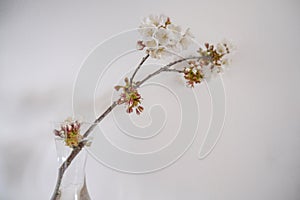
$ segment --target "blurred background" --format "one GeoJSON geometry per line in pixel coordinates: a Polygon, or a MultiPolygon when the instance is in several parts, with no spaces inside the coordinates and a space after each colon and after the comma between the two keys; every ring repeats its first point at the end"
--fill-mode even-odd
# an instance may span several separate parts
{"type": "Polygon", "coordinates": [[[204,160],[198,160],[197,155],[200,143],[198,139],[180,160],[164,170],[151,174],[135,175],[122,173],[109,169],[89,157],[87,164],[88,187],[93,199],[148,200],[200,199],[213,200],[267,200],[296,200],[300,198],[300,119],[299,64],[297,58],[300,48],[300,2],[296,0],[255,1],[240,1],[236,0],[218,1],[187,0],[183,1],[75,1],[30,1],[0,0],[0,126],[0,199],[10,200],[25,199],[49,199],[56,179],[56,156],[50,121],[72,115],[72,99],[73,85],[83,60],[96,45],[113,35],[138,26],[142,17],[152,13],[157,14],[163,13],[171,17],[175,23],[190,28],[199,42],[217,42],[225,37],[233,40],[238,48],[231,70],[223,76],[227,94],[227,117],[222,137],[213,152],[204,160]]]}

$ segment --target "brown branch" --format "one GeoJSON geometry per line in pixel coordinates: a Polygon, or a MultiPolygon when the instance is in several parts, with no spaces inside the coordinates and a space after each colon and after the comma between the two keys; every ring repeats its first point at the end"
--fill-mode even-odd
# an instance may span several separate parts
{"type": "Polygon", "coordinates": [[[98,124],[117,106],[117,103],[116,102],[112,102],[114,103],[100,116],[99,116],[89,128],[83,135],[83,138],[86,138],[94,129],[97,125],[98,124]]]}
{"type": "Polygon", "coordinates": [[[149,57],[150,56],[148,53],[147,55],[143,57],[143,58],[136,69],[135,70],[131,78],[130,79],[130,83],[131,85],[136,74],[141,67],[144,63],[149,57]]]}
{"type": "Polygon", "coordinates": [[[206,57],[192,56],[194,57],[183,58],[170,63],[150,74],[142,80],[138,82],[137,81],[136,88],[140,87],[144,82],[145,82],[149,79],[159,74],[164,71],[173,71],[169,69],[170,67],[174,65],[182,62],[187,60],[196,59],[201,59],[206,57]]]}
{"type": "Polygon", "coordinates": [[[175,69],[171,68],[173,69],[168,68],[163,71],[165,72],[171,72],[184,73],[184,71],[182,70],[175,69]]]}

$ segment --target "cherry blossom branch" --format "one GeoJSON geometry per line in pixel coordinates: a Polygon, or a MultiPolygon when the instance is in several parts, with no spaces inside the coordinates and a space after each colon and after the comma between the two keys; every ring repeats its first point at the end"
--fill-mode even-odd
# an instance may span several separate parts
{"type": "Polygon", "coordinates": [[[143,57],[143,58],[136,69],[135,70],[131,78],[130,79],[130,83],[131,85],[136,74],[141,67],[144,63],[149,57],[150,56],[148,53],[147,55],[143,57]]]}
{"type": "Polygon", "coordinates": [[[153,16],[151,15],[143,20],[139,27],[144,30],[140,32],[143,40],[139,40],[137,43],[138,50],[145,50],[146,54],[142,59],[134,71],[130,79],[125,78],[125,85],[119,86],[115,86],[116,91],[117,90],[123,89],[119,99],[111,104],[94,122],[81,137],[78,124],[71,126],[63,127],[64,130],[56,130],[55,134],[61,137],[68,136],[68,129],[74,128],[80,137],[71,138],[71,142],[65,137],[65,143],[73,149],[68,157],[59,168],[57,182],[51,200],[58,200],[60,197],[60,186],[65,172],[75,158],[88,142],[87,138],[99,123],[118,105],[123,104],[127,106],[127,112],[132,113],[134,108],[136,112],[138,114],[143,111],[143,107],[140,104],[142,99],[137,89],[148,80],[157,75],[163,72],[170,72],[183,73],[188,86],[194,87],[194,84],[197,84],[214,73],[218,73],[222,71],[224,66],[230,61],[227,56],[234,47],[227,42],[222,41],[215,46],[205,42],[205,48],[201,48],[197,51],[201,56],[196,56],[184,58],[174,61],[158,69],[139,81],[133,81],[136,75],[142,66],[149,57],[156,59],[160,59],[166,52],[166,45],[171,51],[183,50],[187,49],[192,40],[193,36],[188,29],[182,33],[180,26],[178,26],[171,21],[169,17],[163,15],[157,16],[153,16]],[[189,60],[188,65],[181,70],[172,68],[171,67],[177,64],[189,60]]]}
{"type": "MultiPolygon", "coordinates": [[[[73,150],[68,157],[62,164],[59,168],[57,181],[54,192],[51,198],[51,200],[58,200],[60,195],[60,190],[59,190],[62,180],[64,174],[67,169],[76,156],[79,154],[87,142],[87,140],[85,140],[91,133],[94,129],[118,104],[115,100],[94,122],[86,131],[83,135],[83,141],[79,142],[78,146],[74,147],[73,150]]],[[[183,71],[175,69],[170,69],[170,67],[187,60],[198,59],[206,58],[204,57],[195,56],[193,57],[183,58],[170,63],[150,74],[145,78],[138,82],[135,86],[137,88],[139,87],[149,79],[161,73],[162,72],[177,72],[182,73],[183,71]]],[[[131,78],[132,82],[135,75],[140,68],[148,58],[150,54],[147,54],[142,60],[134,72],[134,73],[131,78]]]]}

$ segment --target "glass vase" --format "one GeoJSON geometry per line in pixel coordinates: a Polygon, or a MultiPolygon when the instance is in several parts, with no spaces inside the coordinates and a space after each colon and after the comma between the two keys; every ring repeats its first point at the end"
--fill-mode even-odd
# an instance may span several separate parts
{"type": "MultiPolygon", "coordinates": [[[[55,190],[50,200],[91,200],[87,187],[86,182],[86,178],[85,169],[87,157],[87,152],[86,150],[87,146],[91,144],[92,138],[91,136],[83,139],[85,145],[74,146],[68,146],[65,139],[61,137],[55,136],[55,142],[57,154],[58,166],[58,175],[55,190]],[[75,151],[77,153],[69,163],[70,158],[72,153],[73,155],[75,151]],[[61,168],[66,168],[62,174],[61,172],[61,168]]],[[[83,131],[89,128],[92,124],[85,123],[81,123],[80,130],[83,135],[83,131]]],[[[63,127],[59,123],[56,127],[63,127]]]]}

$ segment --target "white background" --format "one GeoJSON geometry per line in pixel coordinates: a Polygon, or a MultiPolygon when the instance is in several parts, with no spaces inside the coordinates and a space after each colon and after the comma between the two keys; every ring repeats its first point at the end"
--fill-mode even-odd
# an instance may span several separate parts
{"type": "Polygon", "coordinates": [[[56,160],[54,143],[51,136],[51,126],[49,122],[72,113],[72,88],[81,63],[90,51],[100,42],[114,34],[137,27],[142,16],[152,13],[163,13],[171,17],[176,23],[190,28],[199,42],[211,41],[216,42],[225,37],[233,40],[238,47],[231,70],[224,75],[224,81],[227,89],[228,115],[222,138],[210,156],[203,161],[196,159],[200,142],[197,140],[185,155],[171,167],[153,174],[139,175],[132,175],[116,172],[99,164],[93,159],[88,160],[87,170],[88,186],[93,199],[148,200],[198,199],[213,200],[267,200],[295,200],[300,198],[300,116],[299,70],[300,34],[300,4],[297,0],[277,1],[190,1],[106,1],[1,1],[0,3],[0,143],[0,199],[48,199],[53,189],[56,177],[56,160]]]}

